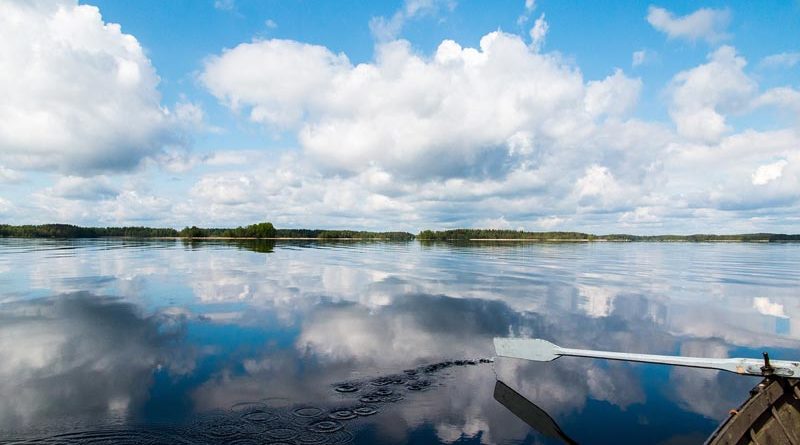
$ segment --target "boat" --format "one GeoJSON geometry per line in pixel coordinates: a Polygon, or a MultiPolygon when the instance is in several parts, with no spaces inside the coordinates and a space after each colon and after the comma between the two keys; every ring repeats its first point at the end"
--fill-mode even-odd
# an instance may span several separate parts
{"type": "MultiPolygon", "coordinates": [[[[543,339],[511,338],[494,338],[496,356],[544,362],[554,360],[562,356],[584,357],[722,370],[743,375],[760,376],[764,379],[750,391],[750,395],[737,409],[731,410],[729,415],[706,440],[705,445],[764,445],[781,444],[800,445],[800,361],[770,360],[768,353],[763,353],[763,359],[739,358],[708,358],[642,354],[563,348],[543,339]]],[[[495,389],[495,398],[509,410],[542,434],[559,439],[568,444],[576,443],[559,428],[555,421],[540,408],[506,385],[498,380],[495,389]]]]}

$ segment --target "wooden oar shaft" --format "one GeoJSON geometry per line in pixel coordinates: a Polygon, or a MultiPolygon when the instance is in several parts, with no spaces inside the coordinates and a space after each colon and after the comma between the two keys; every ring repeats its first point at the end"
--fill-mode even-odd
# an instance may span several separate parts
{"type": "Polygon", "coordinates": [[[742,358],[711,358],[676,356],[643,354],[564,348],[542,339],[507,338],[494,338],[495,350],[499,356],[503,356],[535,361],[550,361],[562,356],[571,356],[637,362],[722,370],[739,374],[746,375],[791,377],[796,378],[800,377],[800,362],[773,360],[769,361],[765,352],[765,360],[742,358]]]}
{"type": "Polygon", "coordinates": [[[753,366],[760,367],[761,362],[751,359],[729,358],[725,359],[659,355],[627,353],[564,348],[558,347],[556,355],[593,358],[669,365],[700,368],[716,369],[739,373],[745,373],[742,367],[753,366]]]}

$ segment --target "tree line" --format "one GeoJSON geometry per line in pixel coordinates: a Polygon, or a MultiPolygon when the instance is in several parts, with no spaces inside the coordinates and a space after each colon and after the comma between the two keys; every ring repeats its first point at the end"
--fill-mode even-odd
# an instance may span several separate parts
{"type": "Polygon", "coordinates": [[[401,231],[380,232],[345,230],[301,229],[276,229],[269,221],[246,226],[233,228],[201,228],[196,226],[186,227],[180,231],[170,228],[130,227],[83,227],[65,224],[21,225],[0,224],[0,237],[7,238],[93,238],[116,237],[145,238],[172,238],[177,237],[191,239],[214,238],[243,238],[266,239],[274,238],[343,239],[409,241],[416,239],[423,241],[515,240],[552,241],[603,241],[636,242],[800,242],[800,235],[763,233],[725,235],[705,234],[681,235],[641,235],[619,234],[597,235],[579,232],[536,232],[490,229],[456,229],[439,231],[423,230],[417,235],[401,231]]]}
{"type": "Polygon", "coordinates": [[[757,233],[747,234],[720,235],[710,234],[672,235],[641,235],[619,234],[598,235],[579,232],[535,232],[495,229],[454,229],[439,231],[423,230],[416,238],[422,241],[458,241],[481,240],[526,240],[549,241],[617,241],[640,242],[710,242],[714,241],[763,242],[777,242],[800,241],[800,235],[796,234],[757,233]]]}
{"type": "Polygon", "coordinates": [[[0,224],[0,237],[29,238],[86,238],[119,237],[149,238],[162,237],[178,237],[178,231],[171,228],[125,227],[83,227],[66,224],[14,225],[0,224]]]}
{"type": "Polygon", "coordinates": [[[21,225],[0,224],[0,237],[5,238],[94,238],[115,237],[152,238],[177,237],[191,239],[214,238],[254,238],[258,239],[281,238],[340,239],[376,239],[398,241],[409,241],[415,238],[413,234],[406,232],[379,232],[344,230],[290,229],[277,229],[269,222],[263,222],[242,227],[230,228],[201,228],[196,226],[186,227],[179,231],[171,228],[127,227],[83,227],[65,224],[21,225]]]}

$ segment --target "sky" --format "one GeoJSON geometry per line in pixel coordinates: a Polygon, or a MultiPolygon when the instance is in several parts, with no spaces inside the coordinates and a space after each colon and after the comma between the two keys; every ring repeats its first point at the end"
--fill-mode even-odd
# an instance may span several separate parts
{"type": "Polygon", "coordinates": [[[228,227],[269,220],[278,227],[416,231],[461,227],[647,234],[776,232],[800,234],[800,1],[670,1],[652,2],[409,0],[402,1],[212,0],[136,1],[0,0],[0,224],[66,223],[95,226],[228,227]]]}

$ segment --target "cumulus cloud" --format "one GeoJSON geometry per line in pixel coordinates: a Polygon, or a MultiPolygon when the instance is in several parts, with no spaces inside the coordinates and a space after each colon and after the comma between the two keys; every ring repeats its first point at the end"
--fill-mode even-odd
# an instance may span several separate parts
{"type": "Polygon", "coordinates": [[[726,30],[730,20],[730,11],[726,9],[701,8],[688,15],[676,17],[673,13],[663,8],[651,5],[648,10],[647,21],[656,29],[666,34],[671,39],[683,39],[694,41],[702,39],[710,43],[714,43],[729,37],[726,30]]]}
{"type": "Polygon", "coordinates": [[[753,308],[758,312],[764,315],[768,315],[776,317],[787,318],[784,308],[783,304],[778,303],[770,301],[770,299],[766,297],[755,297],[753,300],[753,308]]]}
{"type": "Polygon", "coordinates": [[[30,213],[19,215],[34,221],[50,222],[59,221],[88,225],[131,225],[154,224],[171,226],[175,224],[174,203],[168,198],[147,192],[145,187],[135,182],[126,184],[125,188],[116,186],[107,176],[88,178],[69,176],[58,179],[54,185],[32,193],[25,205],[30,213]]]}
{"type": "Polygon", "coordinates": [[[0,66],[4,67],[0,75],[0,160],[13,167],[55,170],[79,174],[130,169],[146,157],[158,152],[166,144],[174,142],[173,116],[161,106],[157,86],[159,78],[136,38],[123,32],[118,24],[104,22],[97,8],[67,0],[55,0],[46,2],[3,2],[0,6],[0,66]]]}
{"type": "Polygon", "coordinates": [[[642,79],[635,79],[627,77],[620,69],[616,69],[614,73],[601,81],[588,81],[585,102],[586,109],[591,115],[596,116],[605,114],[614,115],[621,115],[626,113],[632,109],[637,103],[642,86],[642,79]]]}
{"type": "Polygon", "coordinates": [[[724,46],[709,54],[707,63],[679,73],[672,79],[672,103],[670,107],[670,114],[677,127],[678,134],[691,139],[709,142],[717,142],[722,135],[730,130],[723,113],[745,108],[749,103],[757,89],[756,83],[744,73],[745,59],[737,54],[733,47],[724,46]]]}
{"type": "Polygon", "coordinates": [[[512,159],[521,154],[534,157],[543,147],[574,144],[591,130],[594,116],[624,113],[636,102],[641,81],[628,78],[620,71],[603,81],[586,86],[579,71],[556,56],[537,53],[516,36],[495,31],[482,37],[479,48],[465,48],[450,40],[443,41],[430,58],[415,54],[406,41],[394,41],[377,46],[375,62],[352,65],[344,54],[335,54],[324,47],[283,40],[258,41],[240,45],[208,60],[201,78],[210,91],[233,109],[248,109],[250,120],[295,131],[306,154],[318,164],[333,171],[357,173],[373,166],[399,176],[425,178],[499,174],[513,164],[512,159]],[[611,94],[620,94],[619,101],[608,99],[611,94]]]}
{"type": "Polygon", "coordinates": [[[112,184],[110,179],[105,176],[101,176],[90,178],[86,178],[70,176],[66,176],[59,179],[54,186],[50,189],[50,193],[54,196],[76,200],[87,200],[91,201],[109,199],[116,197],[120,193],[112,184]]]}
{"type": "MultiPolygon", "coordinates": [[[[134,59],[154,98],[149,104],[161,116],[151,145],[137,144],[133,151],[105,144],[92,134],[89,144],[26,154],[25,159],[0,150],[0,182],[21,182],[21,169],[64,162],[66,174],[32,195],[28,203],[8,197],[6,208],[23,209],[38,220],[125,222],[154,221],[169,224],[235,225],[266,218],[282,226],[306,226],[417,229],[485,225],[525,229],[611,231],[613,227],[686,230],[725,228],[733,221],[763,221],[764,208],[779,208],[786,216],[795,208],[800,188],[797,128],[737,131],[743,115],[780,109],[795,117],[800,109],[800,92],[788,85],[762,91],[746,70],[746,60],[729,45],[712,51],[705,62],[674,75],[665,92],[672,124],[633,117],[644,82],[615,68],[606,78],[586,80],[578,67],[555,52],[544,52],[526,36],[497,32],[486,34],[474,48],[445,39],[430,55],[421,53],[404,40],[378,41],[373,59],[356,65],[345,55],[321,46],[290,40],[257,40],[239,45],[206,59],[199,77],[203,85],[226,106],[279,137],[296,138],[298,147],[283,152],[227,150],[198,154],[163,142],[182,140],[174,132],[204,130],[205,116],[202,107],[184,98],[169,112],[159,105],[155,73],[146,58],[134,59]],[[120,178],[107,175],[108,164],[94,157],[98,151],[110,156],[114,153],[130,155],[130,161],[113,168],[131,168],[142,161],[171,173],[199,172],[185,182],[175,181],[168,195],[147,191],[145,169],[120,178]],[[87,171],[98,176],[86,181],[87,171]]],[[[441,2],[406,2],[402,12],[417,18],[449,5],[441,2]]],[[[136,107],[124,110],[125,127],[112,133],[122,139],[126,131],[140,131],[136,107]]],[[[98,33],[112,33],[141,55],[139,43],[110,24],[98,33]]],[[[84,7],[61,3],[62,15],[84,7]]],[[[94,8],[91,25],[104,24],[94,8]]],[[[14,10],[38,11],[46,9],[15,5],[14,10]]],[[[106,38],[103,49],[115,42],[106,38]]]]}
{"type": "Polygon", "coordinates": [[[779,160],[777,162],[760,166],[756,170],[752,175],[752,183],[755,185],[764,185],[781,177],[784,167],[789,163],[785,160],[779,160]]]}

